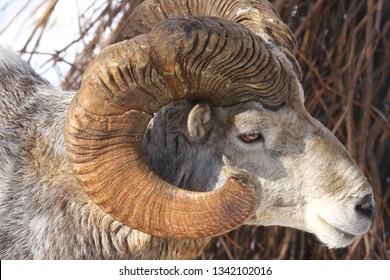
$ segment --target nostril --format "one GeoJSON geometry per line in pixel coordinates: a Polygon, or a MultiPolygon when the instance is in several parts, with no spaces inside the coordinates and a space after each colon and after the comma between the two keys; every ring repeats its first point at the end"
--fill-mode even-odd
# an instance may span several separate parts
{"type": "Polygon", "coordinates": [[[375,206],[372,197],[371,193],[370,195],[367,195],[361,199],[361,201],[357,204],[355,208],[357,212],[361,215],[371,219],[373,217],[375,210],[375,206]]]}
{"type": "Polygon", "coordinates": [[[360,214],[367,217],[371,219],[373,216],[374,212],[374,208],[373,206],[361,205],[357,205],[356,207],[356,211],[360,214]]]}

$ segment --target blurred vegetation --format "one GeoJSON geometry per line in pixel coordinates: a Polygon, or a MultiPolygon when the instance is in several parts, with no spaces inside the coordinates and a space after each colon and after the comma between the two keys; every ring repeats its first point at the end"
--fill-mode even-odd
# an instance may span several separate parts
{"type": "MultiPolygon", "coordinates": [[[[290,27],[297,38],[299,45],[297,57],[303,70],[303,84],[306,96],[306,106],[309,112],[329,128],[346,146],[367,177],[373,188],[377,205],[376,215],[371,230],[346,249],[328,249],[309,234],[296,230],[279,227],[242,227],[230,233],[213,239],[201,256],[201,259],[390,259],[390,140],[390,76],[390,0],[274,0],[273,3],[283,19],[290,27]]],[[[47,62],[52,68],[64,63],[68,65],[67,73],[61,76],[62,88],[69,90],[78,89],[85,68],[100,49],[109,44],[123,24],[124,20],[142,0],[112,1],[105,1],[87,17],[81,15],[79,21],[79,30],[72,42],[49,53],[40,53],[40,42],[50,28],[49,22],[58,3],[66,0],[50,0],[30,1],[26,0],[26,5],[4,22],[4,26],[0,26],[0,34],[13,25],[30,2],[35,3],[35,9],[29,16],[25,16],[25,22],[33,26],[30,36],[26,40],[25,45],[19,50],[27,60],[38,55],[45,55],[47,62]],[[81,46],[71,62],[66,60],[70,48],[76,44],[81,46]]]]}

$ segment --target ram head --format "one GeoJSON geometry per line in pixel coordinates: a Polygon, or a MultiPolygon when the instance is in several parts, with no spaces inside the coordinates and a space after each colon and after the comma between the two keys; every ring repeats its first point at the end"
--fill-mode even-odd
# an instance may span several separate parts
{"type": "Polygon", "coordinates": [[[255,225],[280,225],[296,228],[313,233],[322,241],[332,247],[346,246],[369,229],[374,211],[374,203],[371,187],[348,152],[329,130],[309,115],[304,106],[304,95],[300,81],[302,73],[295,58],[296,42],[291,32],[266,1],[208,1],[146,1],[139,6],[114,44],[104,49],[91,64],[85,73],[80,91],[74,98],[68,110],[65,133],[67,153],[75,177],[94,202],[116,219],[132,228],[152,235],[173,238],[201,238],[219,235],[244,224],[255,225]],[[185,180],[177,174],[170,179],[166,152],[174,143],[153,144],[158,137],[158,119],[164,117],[169,108],[173,109],[184,107],[181,117],[183,125],[172,139],[178,146],[181,138],[199,154],[192,154],[198,170],[213,169],[215,177],[195,172],[199,178],[185,185],[185,180]],[[150,162],[149,157],[155,158],[156,165],[150,162]],[[205,165],[199,168],[200,161],[205,165]]]}

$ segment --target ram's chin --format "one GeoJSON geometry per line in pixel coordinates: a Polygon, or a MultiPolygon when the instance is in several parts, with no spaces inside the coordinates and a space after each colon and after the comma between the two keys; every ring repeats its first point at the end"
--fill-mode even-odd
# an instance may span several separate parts
{"type": "Polygon", "coordinates": [[[340,248],[345,247],[351,244],[358,236],[344,231],[332,225],[320,217],[318,217],[315,228],[311,230],[321,242],[325,244],[330,248],[340,248]]]}

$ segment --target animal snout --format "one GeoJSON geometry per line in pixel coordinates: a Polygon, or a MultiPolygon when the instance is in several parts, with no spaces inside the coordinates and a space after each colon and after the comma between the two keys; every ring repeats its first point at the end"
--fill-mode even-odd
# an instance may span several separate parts
{"type": "Polygon", "coordinates": [[[375,203],[372,194],[368,194],[366,195],[358,201],[355,207],[355,212],[356,210],[357,214],[363,217],[368,219],[372,219],[374,215],[375,211],[375,203]]]}

